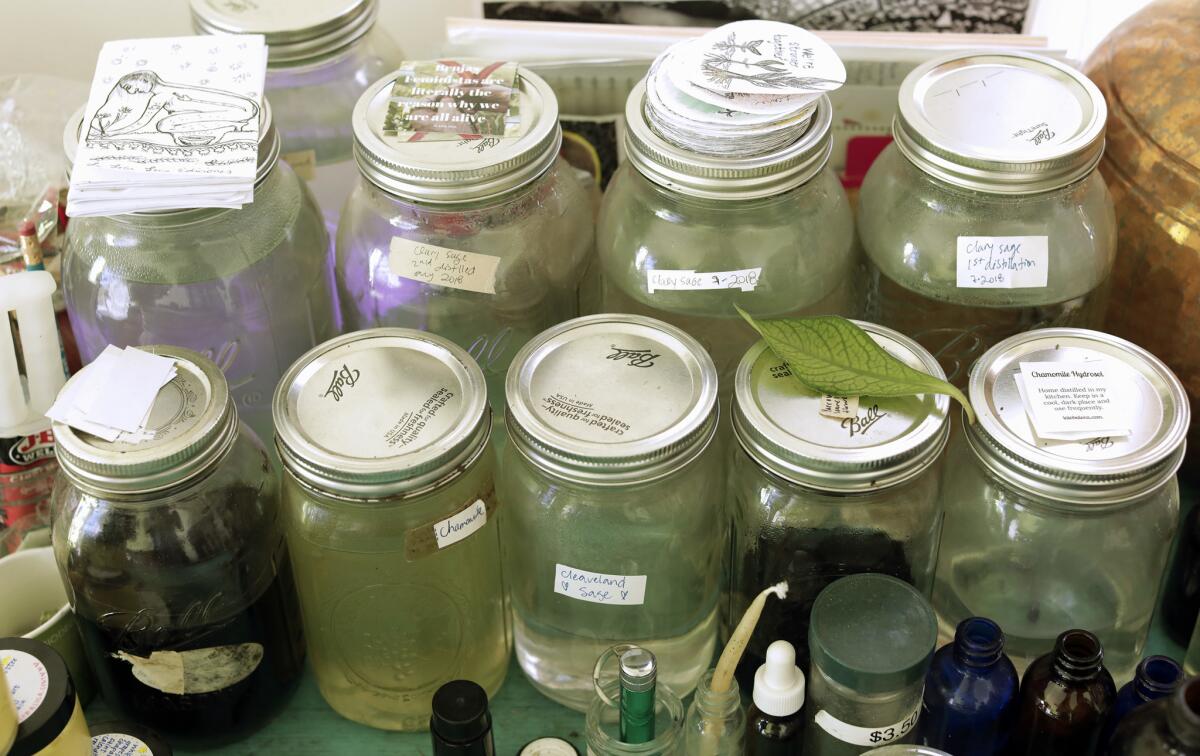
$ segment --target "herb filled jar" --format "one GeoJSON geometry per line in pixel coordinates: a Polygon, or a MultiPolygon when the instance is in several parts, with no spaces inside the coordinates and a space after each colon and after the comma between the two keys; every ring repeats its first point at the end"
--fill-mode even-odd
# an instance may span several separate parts
{"type": "MultiPolygon", "coordinates": [[[[771,641],[784,639],[797,648],[800,668],[807,668],[809,617],[815,600],[825,587],[846,574],[884,573],[916,586],[926,597],[931,591],[943,516],[938,497],[941,474],[940,460],[949,434],[949,397],[937,394],[864,399],[860,405],[830,412],[821,394],[804,386],[764,341],[747,351],[734,377],[733,432],[737,443],[731,451],[729,486],[733,525],[730,604],[723,620],[730,629],[764,585],[787,581],[787,598],[767,602],[738,670],[743,687],[749,687],[771,641]]],[[[880,325],[858,323],[879,346],[912,368],[943,378],[936,360],[914,341],[880,325]]]]}
{"type": "Polygon", "coordinates": [[[393,91],[426,76],[456,77],[473,75],[459,65],[413,62],[372,85],[358,102],[354,113],[355,155],[362,175],[343,212],[337,243],[337,284],[344,320],[348,330],[392,325],[438,333],[465,348],[483,369],[494,410],[503,410],[503,379],[514,353],[540,331],[577,315],[579,281],[593,249],[592,207],[589,192],[558,153],[562,138],[555,95],[542,78],[513,64],[479,69],[478,76],[511,77],[510,86],[492,85],[509,110],[493,135],[421,131],[422,125],[398,116],[393,91]]]}
{"type": "Polygon", "coordinates": [[[90,663],[108,705],[118,714],[182,742],[209,745],[235,740],[262,725],[285,705],[302,676],[305,648],[292,572],[280,517],[276,473],[263,444],[240,423],[225,377],[211,360],[179,347],[155,346],[145,350],[175,360],[176,376],[160,390],[149,414],[147,438],[107,441],[58,422],[54,426],[61,472],[53,493],[52,545],[90,663]]]}
{"type": "Polygon", "coordinates": [[[717,419],[716,376],[712,362],[699,343],[677,328],[639,315],[594,315],[563,323],[532,340],[514,359],[506,382],[508,438],[500,471],[500,493],[505,512],[503,524],[518,663],[537,689],[562,704],[583,711],[593,697],[592,661],[615,643],[635,643],[658,656],[661,681],[686,697],[708,667],[716,641],[718,597],[726,537],[722,468],[714,440],[717,419]]]}
{"type": "Polygon", "coordinates": [[[376,329],[345,335],[314,348],[293,365],[281,382],[274,399],[278,451],[283,463],[288,539],[295,558],[298,591],[317,684],[328,705],[346,718],[381,729],[420,730],[429,727],[433,695],[442,684],[460,678],[473,680],[494,696],[505,678],[511,645],[502,574],[490,438],[491,420],[482,373],[465,351],[440,337],[406,329],[376,329]]]}
{"type": "MultiPolygon", "coordinates": [[[[239,415],[263,440],[272,437],[270,398],[280,375],[295,358],[335,332],[327,237],[317,205],[290,167],[279,162],[279,139],[266,101],[260,107],[258,165],[253,202],[240,209],[204,208],[72,218],[66,233],[62,276],[66,304],[84,363],[92,362],[107,345],[171,344],[190,348],[213,360],[225,373],[239,415]]],[[[64,137],[68,160],[75,156],[82,113],[70,121],[64,137]]]]}
{"type": "Polygon", "coordinates": [[[1182,461],[1190,412],[1182,386],[1166,366],[1145,350],[1111,335],[1080,329],[1045,329],[1012,336],[985,353],[972,369],[968,395],[978,417],[951,445],[942,495],[946,515],[933,595],[943,639],[951,637],[958,622],[970,616],[988,616],[1005,629],[1007,651],[1019,671],[1052,647],[1063,628],[1082,628],[1095,634],[1103,644],[1105,663],[1119,682],[1129,680],[1142,653],[1179,516],[1179,494],[1175,474],[1182,461]],[[1063,409],[1067,439],[1031,397],[1054,396],[1063,409]],[[1101,433],[1090,426],[1093,415],[1117,429],[1101,433]],[[1110,421],[1105,406],[1119,411],[1110,421]]]}
{"type": "Polygon", "coordinates": [[[1043,326],[1099,327],[1103,321],[1109,277],[1116,253],[1116,225],[1112,201],[1104,180],[1095,169],[1103,152],[1106,106],[1098,89],[1081,73],[1057,61],[1018,52],[952,54],[917,67],[903,81],[893,128],[894,141],[879,156],[864,179],[859,199],[858,232],[871,266],[868,318],[910,335],[938,357],[952,383],[965,386],[969,364],[995,343],[1015,333],[1043,326]]]}
{"type": "Polygon", "coordinates": [[[221,0],[191,0],[192,27],[200,34],[263,34],[268,48],[265,94],[273,104],[276,124],[282,139],[282,158],[309,184],[326,218],[332,235],[341,208],[359,176],[352,155],[351,115],[356,101],[369,84],[393,69],[402,58],[393,41],[376,24],[378,0],[270,0],[254,2],[225,2],[221,0]]]}

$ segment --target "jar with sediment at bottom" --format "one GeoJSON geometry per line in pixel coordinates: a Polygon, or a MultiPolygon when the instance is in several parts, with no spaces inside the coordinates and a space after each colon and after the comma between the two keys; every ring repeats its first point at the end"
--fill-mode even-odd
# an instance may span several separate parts
{"type": "Polygon", "coordinates": [[[507,381],[509,439],[499,472],[507,571],[511,589],[517,659],[529,680],[546,696],[581,711],[593,697],[592,661],[615,643],[632,643],[652,651],[659,661],[658,679],[686,696],[709,666],[716,642],[719,586],[726,539],[723,472],[715,437],[717,416],[715,369],[701,345],[678,329],[650,318],[627,315],[597,315],[566,322],[531,341],[514,360],[507,381]]]}
{"type": "Polygon", "coordinates": [[[274,399],[278,450],[285,469],[284,494],[288,541],[294,555],[296,582],[318,688],[330,707],[349,719],[382,729],[421,730],[428,726],[434,692],[447,681],[470,678],[493,697],[505,678],[511,645],[502,571],[490,439],[491,421],[481,370],[462,349],[439,337],[406,329],[375,329],[345,335],[314,348],[293,365],[281,382],[274,399]]]}

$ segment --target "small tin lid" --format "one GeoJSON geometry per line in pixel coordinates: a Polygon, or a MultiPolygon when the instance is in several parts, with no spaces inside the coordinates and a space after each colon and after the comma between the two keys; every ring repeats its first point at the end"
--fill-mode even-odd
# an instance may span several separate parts
{"type": "Polygon", "coordinates": [[[481,199],[509,192],[533,181],[553,165],[563,137],[558,120],[558,104],[552,89],[543,79],[524,67],[518,67],[516,101],[519,107],[519,125],[513,135],[495,139],[493,146],[480,150],[460,140],[409,140],[404,137],[386,135],[384,129],[393,87],[403,69],[390,74],[369,87],[357,102],[352,117],[355,159],[363,176],[385,191],[410,200],[431,203],[449,203],[481,199]]]}
{"type": "Polygon", "coordinates": [[[15,740],[8,752],[10,756],[29,756],[43,752],[63,731],[69,724],[77,703],[76,690],[65,662],[56,650],[39,641],[18,637],[0,638],[0,684],[7,684],[17,714],[18,726],[15,740]]]}
{"type": "Polygon", "coordinates": [[[969,383],[969,397],[979,420],[967,428],[966,439],[982,463],[1002,480],[1030,494],[1071,503],[1116,504],[1145,494],[1171,479],[1182,462],[1191,409],[1181,383],[1165,364],[1141,347],[1103,332],[1071,328],[1055,328],[1030,331],[1006,339],[983,354],[972,368],[969,383]],[[1078,363],[1102,359],[1126,366],[1137,408],[1132,414],[1134,425],[1129,436],[1081,441],[1051,441],[1037,438],[1016,385],[1022,362],[1078,363]]]}
{"type": "Polygon", "coordinates": [[[625,146],[630,162],[649,180],[671,190],[697,197],[734,200],[760,198],[780,194],[806,183],[824,168],[832,152],[832,106],[827,96],[821,96],[804,135],[794,142],[771,152],[748,158],[734,158],[700,155],[673,145],[653,131],[644,112],[646,82],[644,78],[632,90],[626,102],[626,125],[625,146]]]}
{"type": "Polygon", "coordinates": [[[539,467],[566,478],[596,485],[616,485],[655,478],[673,471],[699,454],[713,438],[717,417],[717,375],[712,359],[698,342],[680,329],[647,317],[621,314],[602,314],[573,319],[547,330],[527,343],[512,361],[506,378],[507,422],[513,446],[539,467]]]}
{"type": "Polygon", "coordinates": [[[193,28],[197,34],[263,34],[268,48],[268,62],[270,66],[286,67],[308,62],[335,54],[347,48],[367,33],[375,22],[377,7],[375,0],[257,0],[250,2],[223,0],[190,0],[193,28]]]}
{"type": "MultiPolygon", "coordinates": [[[[938,459],[949,435],[949,396],[936,394],[871,399],[852,420],[821,416],[822,394],[807,388],[794,378],[783,361],[762,340],[745,354],[734,376],[733,426],[735,437],[750,456],[762,466],[795,483],[825,490],[846,491],[874,490],[898,484],[920,474],[938,459]]],[[[890,329],[872,323],[856,321],[883,349],[913,368],[944,379],[944,373],[934,357],[914,341],[890,329]]]]}
{"type": "Polygon", "coordinates": [[[381,498],[420,490],[442,479],[476,457],[486,447],[492,421],[482,371],[465,350],[440,336],[410,329],[378,328],[343,335],[317,346],[298,359],[280,380],[272,404],[277,449],[285,466],[298,480],[330,494],[359,498],[381,498]]]}
{"type": "MultiPolygon", "coordinates": [[[[160,390],[150,411],[147,427],[149,438],[134,442],[119,440],[111,442],[58,422],[52,424],[57,447],[57,458],[63,470],[79,488],[101,496],[108,494],[147,494],[178,486],[211,471],[232,447],[239,431],[237,415],[224,374],[210,359],[190,350],[173,346],[142,346],[143,351],[175,359],[176,376],[160,390]]],[[[68,387],[93,368],[86,366],[67,383],[68,387]]]]}
{"type": "Polygon", "coordinates": [[[903,154],[921,170],[951,184],[990,193],[1023,194],[1048,191],[1075,182],[1091,172],[1102,156],[1107,108],[1101,92],[1085,75],[1065,64],[1036,55],[1016,52],[956,53],[927,62],[913,70],[904,80],[899,91],[899,109],[892,126],[895,142],[903,154]]]}
{"type": "Polygon", "coordinates": [[[579,751],[567,740],[555,737],[541,737],[528,743],[519,751],[518,756],[579,756],[579,751]]]}
{"type": "Polygon", "coordinates": [[[160,735],[154,731],[131,722],[112,721],[99,723],[89,726],[93,756],[111,756],[115,754],[128,754],[132,756],[172,756],[173,750],[169,743],[160,735]]]}

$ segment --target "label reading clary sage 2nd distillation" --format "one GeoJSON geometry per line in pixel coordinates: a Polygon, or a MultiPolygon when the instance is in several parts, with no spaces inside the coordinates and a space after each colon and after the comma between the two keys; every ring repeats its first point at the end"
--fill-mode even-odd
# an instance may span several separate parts
{"type": "Polygon", "coordinates": [[[962,288],[998,288],[1002,289],[1046,287],[1048,283],[1049,257],[1047,236],[1014,236],[1002,237],[980,236],[958,236],[957,241],[957,287],[962,288]]]}
{"type": "Polygon", "coordinates": [[[395,237],[391,241],[388,261],[390,270],[394,275],[427,284],[487,294],[494,294],[496,273],[501,257],[470,252],[395,237]]]}
{"type": "Polygon", "coordinates": [[[915,727],[918,721],[921,707],[919,703],[905,718],[893,724],[877,727],[865,727],[849,724],[837,718],[826,710],[820,710],[813,719],[822,729],[835,738],[843,742],[862,747],[874,747],[896,742],[908,735],[915,727]]]}
{"type": "Polygon", "coordinates": [[[647,576],[635,576],[611,575],[573,568],[562,564],[555,564],[554,592],[578,600],[594,603],[624,606],[644,605],[647,576]]]}

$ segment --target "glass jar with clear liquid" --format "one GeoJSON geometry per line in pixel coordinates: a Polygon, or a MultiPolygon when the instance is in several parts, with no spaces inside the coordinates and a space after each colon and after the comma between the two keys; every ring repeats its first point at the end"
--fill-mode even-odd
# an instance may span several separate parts
{"type": "MultiPolygon", "coordinates": [[[[265,100],[261,113],[258,170],[253,202],[240,209],[210,208],[147,212],[71,219],[66,234],[62,277],[68,311],[84,363],[94,360],[107,344],[123,346],[160,343],[190,348],[213,360],[224,372],[240,416],[264,440],[272,437],[270,399],[281,373],[302,353],[335,333],[327,238],[318,207],[290,167],[278,160],[279,140],[265,100]]],[[[67,156],[73,157],[81,118],[73,118],[65,136],[67,156]]]]}
{"type": "Polygon", "coordinates": [[[1116,225],[1112,201],[1103,178],[1095,169],[1103,151],[1106,105],[1099,91],[1084,75],[1061,63],[1021,52],[954,54],[916,67],[904,80],[893,126],[894,142],[881,153],[866,176],[859,195],[858,231],[870,268],[867,318],[910,335],[937,356],[952,383],[965,386],[970,364],[993,344],[1017,332],[1047,326],[1099,327],[1103,322],[1108,280],[1116,254],[1116,225]]]}
{"type": "Polygon", "coordinates": [[[306,353],[284,376],[275,396],[278,451],[284,466],[284,497],[288,539],[296,567],[296,581],[318,689],[332,708],[351,720],[382,729],[419,730],[428,727],[434,693],[455,678],[476,681],[491,697],[499,690],[508,669],[511,639],[503,579],[490,437],[491,419],[481,370],[462,349],[437,336],[406,329],[373,329],[341,336],[306,353]]]}
{"type": "Polygon", "coordinates": [[[1118,682],[1129,680],[1143,651],[1179,515],[1179,495],[1175,474],[1182,460],[1190,410],[1181,384],[1162,362],[1133,344],[1107,334],[1080,329],[1042,329],[1011,337],[985,353],[972,370],[968,394],[979,418],[955,438],[948,453],[942,499],[946,514],[933,592],[943,642],[951,638],[957,623],[970,616],[988,616],[1005,629],[1008,654],[1019,671],[1053,647],[1056,637],[1066,629],[1081,628],[1096,634],[1103,644],[1105,662],[1118,682]],[[1129,407],[1128,432],[1094,436],[1086,430],[1075,439],[1048,438],[1031,420],[1020,392],[1030,390],[1031,363],[1054,363],[1047,373],[1103,369],[1113,401],[1129,407]]]}
{"type": "Polygon", "coordinates": [[[844,190],[827,164],[831,148],[832,107],[822,96],[806,132],[795,142],[766,155],[740,159],[699,155],[674,145],[652,130],[643,112],[645,81],[632,90],[626,105],[626,163],[616,172],[605,193],[597,228],[598,267],[587,283],[587,307],[598,312],[624,312],[654,317],[684,329],[703,344],[715,360],[724,395],[740,358],[759,337],[737,315],[735,304],[757,317],[775,318],[815,314],[856,315],[862,310],[854,282],[858,258],[851,212],[844,190]]]}
{"type": "Polygon", "coordinates": [[[650,650],[659,660],[659,679],[686,697],[709,666],[716,641],[719,587],[727,535],[721,457],[714,440],[717,422],[716,375],[711,359],[695,340],[672,326],[637,315],[596,315],[573,320],[544,332],[525,347],[514,360],[506,381],[508,440],[500,468],[500,495],[517,659],[529,680],[545,695],[576,710],[584,710],[593,696],[592,661],[615,643],[632,643],[650,650]]]}
{"type": "Polygon", "coordinates": [[[375,83],[361,98],[354,112],[356,155],[362,176],[343,210],[337,241],[337,287],[346,329],[398,326],[440,334],[468,350],[484,371],[494,411],[503,411],[503,379],[514,354],[540,331],[578,315],[579,282],[593,250],[592,206],[589,191],[557,153],[562,140],[555,94],[541,78],[519,67],[514,95],[520,111],[514,135],[473,139],[411,139],[385,126],[396,78],[413,74],[402,70],[375,83]]]}

